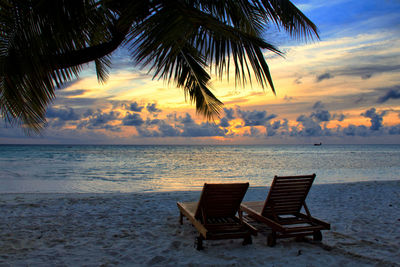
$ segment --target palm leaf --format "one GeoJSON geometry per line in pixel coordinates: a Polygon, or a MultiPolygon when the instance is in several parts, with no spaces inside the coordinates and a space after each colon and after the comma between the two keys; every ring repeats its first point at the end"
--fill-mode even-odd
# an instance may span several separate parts
{"type": "Polygon", "coordinates": [[[235,81],[237,85],[245,85],[255,79],[263,88],[269,86],[275,91],[268,65],[263,55],[264,50],[282,55],[276,47],[264,40],[264,29],[272,22],[296,38],[314,39],[319,37],[316,26],[288,0],[228,0],[224,1],[204,0],[154,0],[132,1],[110,0],[72,0],[64,1],[42,0],[0,0],[0,116],[11,122],[24,124],[35,131],[40,131],[45,122],[46,108],[54,98],[56,88],[79,76],[82,65],[94,60],[98,80],[103,83],[107,80],[111,64],[110,55],[123,41],[130,51],[134,61],[142,67],[147,67],[157,78],[172,82],[183,89],[186,97],[196,104],[196,109],[209,119],[218,114],[222,104],[211,92],[209,69],[221,79],[225,73],[229,79],[230,65],[234,68],[235,81]]]}

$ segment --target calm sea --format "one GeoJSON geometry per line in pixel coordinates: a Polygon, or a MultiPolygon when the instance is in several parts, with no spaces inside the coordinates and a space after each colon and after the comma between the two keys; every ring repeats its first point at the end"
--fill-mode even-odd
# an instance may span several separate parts
{"type": "Polygon", "coordinates": [[[0,145],[0,193],[11,192],[131,192],[185,190],[199,190],[205,182],[236,182],[249,181],[251,186],[269,186],[274,175],[318,174],[315,183],[342,183],[360,181],[400,180],[400,145],[324,145],[320,146],[304,145],[229,146],[70,146],[52,145],[46,146],[0,145]]]}

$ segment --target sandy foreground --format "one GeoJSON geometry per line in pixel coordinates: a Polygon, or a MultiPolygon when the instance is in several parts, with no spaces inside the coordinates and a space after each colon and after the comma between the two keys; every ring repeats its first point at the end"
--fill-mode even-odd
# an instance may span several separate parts
{"type": "MultiPolygon", "coordinates": [[[[253,238],[253,245],[242,246],[241,240],[205,241],[205,250],[197,251],[194,247],[194,239],[197,233],[187,220],[182,227],[178,222],[179,214],[175,201],[194,201],[198,199],[200,192],[174,192],[118,194],[0,194],[0,266],[133,266],[137,265],[174,266],[188,265],[193,266],[378,266],[400,266],[400,180],[390,182],[369,182],[346,184],[314,185],[307,199],[307,203],[312,214],[316,217],[331,223],[332,231],[323,231],[323,240],[319,243],[311,241],[297,242],[293,239],[279,239],[276,246],[271,248],[266,245],[266,235],[260,234],[253,238]]],[[[268,188],[250,188],[246,196],[246,201],[266,199],[268,188]]]]}

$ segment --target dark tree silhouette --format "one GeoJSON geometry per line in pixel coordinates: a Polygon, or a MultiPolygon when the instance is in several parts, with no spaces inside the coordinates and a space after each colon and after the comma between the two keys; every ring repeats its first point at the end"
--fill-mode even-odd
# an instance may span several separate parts
{"type": "Polygon", "coordinates": [[[103,82],[107,80],[112,52],[124,45],[132,56],[132,64],[148,68],[155,78],[160,78],[172,82],[177,86],[183,88],[185,95],[196,104],[196,110],[208,118],[218,115],[222,104],[213,94],[210,89],[210,72],[214,72],[220,78],[233,67],[237,84],[242,85],[254,79],[263,87],[269,86],[275,92],[269,69],[262,52],[265,49],[281,55],[277,48],[265,41],[264,36],[266,27],[272,23],[285,30],[293,37],[307,39],[318,38],[317,28],[309,19],[288,0],[227,0],[221,1],[207,0],[51,0],[5,0],[0,2],[0,106],[1,116],[8,122],[22,124],[25,129],[40,132],[45,122],[46,109],[55,96],[55,88],[77,78],[84,64],[94,62],[99,82],[103,82]]]}

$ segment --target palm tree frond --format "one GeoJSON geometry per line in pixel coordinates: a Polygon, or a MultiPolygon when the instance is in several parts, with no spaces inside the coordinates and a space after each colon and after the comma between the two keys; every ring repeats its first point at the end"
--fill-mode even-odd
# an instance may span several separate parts
{"type": "Polygon", "coordinates": [[[292,36],[299,39],[303,38],[306,40],[315,38],[319,39],[318,29],[315,24],[304,15],[291,1],[287,0],[260,0],[265,9],[265,15],[273,21],[278,26],[282,27],[292,36]]]}
{"type": "Polygon", "coordinates": [[[222,104],[211,91],[209,70],[221,80],[225,74],[229,80],[230,66],[235,79],[235,84],[243,86],[255,80],[262,88],[269,87],[275,93],[271,74],[263,53],[267,51],[280,55],[284,54],[271,43],[265,41],[265,28],[272,23],[285,30],[293,37],[308,39],[319,38],[317,27],[293,4],[288,0],[227,0],[223,1],[205,0],[153,0],[133,1],[111,0],[65,0],[61,1],[47,0],[0,0],[0,115],[10,122],[16,123],[38,132],[44,127],[47,107],[55,97],[55,89],[69,81],[78,77],[83,64],[94,61],[98,80],[101,84],[107,81],[111,64],[111,53],[121,45],[126,45],[134,61],[142,67],[148,67],[149,72],[153,72],[153,77],[175,83],[178,87],[183,88],[186,98],[196,105],[196,110],[209,119],[219,114],[222,104]]]}
{"type": "Polygon", "coordinates": [[[96,70],[97,78],[99,82],[104,84],[107,80],[109,76],[109,70],[111,66],[111,60],[109,56],[106,56],[95,60],[95,66],[96,70]]]}

